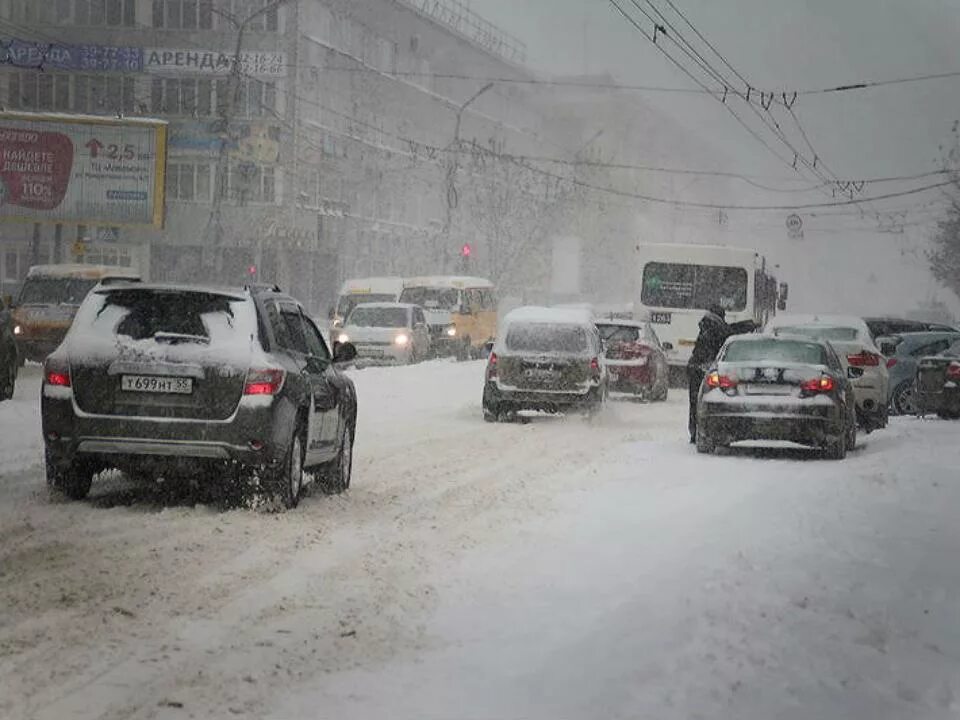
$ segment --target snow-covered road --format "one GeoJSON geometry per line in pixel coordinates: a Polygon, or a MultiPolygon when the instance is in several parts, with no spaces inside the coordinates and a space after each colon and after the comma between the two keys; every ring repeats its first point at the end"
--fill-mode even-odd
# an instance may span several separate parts
{"type": "Polygon", "coordinates": [[[313,496],[283,515],[193,506],[193,498],[142,490],[114,477],[84,503],[50,502],[43,484],[37,410],[38,376],[29,369],[14,400],[0,405],[0,719],[100,718],[621,718],[956,718],[960,716],[960,528],[955,519],[960,502],[960,423],[903,419],[867,438],[845,462],[828,462],[797,450],[737,451],[727,457],[699,457],[685,441],[685,405],[679,392],[665,405],[615,404],[592,424],[579,418],[537,418],[528,425],[486,425],[479,416],[482,364],[439,363],[355,372],[361,406],[354,485],[344,497],[313,496]]]}

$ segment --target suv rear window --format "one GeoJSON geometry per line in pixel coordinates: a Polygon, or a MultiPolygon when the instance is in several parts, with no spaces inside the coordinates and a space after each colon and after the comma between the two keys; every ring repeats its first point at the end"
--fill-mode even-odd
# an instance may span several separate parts
{"type": "Polygon", "coordinates": [[[587,333],[583,327],[574,325],[562,325],[539,323],[529,324],[511,324],[506,337],[506,346],[509,350],[520,352],[563,353],[576,354],[585,353],[588,349],[587,333]]]}
{"type": "Polygon", "coordinates": [[[601,339],[609,343],[616,343],[620,342],[627,343],[635,343],[639,341],[641,335],[640,328],[633,326],[607,325],[597,325],[601,339]]]}
{"type": "Polygon", "coordinates": [[[134,341],[152,341],[167,345],[197,344],[208,345],[249,344],[250,336],[257,333],[256,314],[251,302],[239,297],[212,292],[157,289],[124,289],[104,290],[93,293],[84,304],[73,326],[83,338],[98,343],[128,339],[134,341]]]}
{"type": "Polygon", "coordinates": [[[722,359],[725,362],[780,362],[823,365],[829,364],[825,348],[817,343],[810,343],[798,341],[776,340],[751,340],[749,341],[734,341],[729,344],[722,359]]]}

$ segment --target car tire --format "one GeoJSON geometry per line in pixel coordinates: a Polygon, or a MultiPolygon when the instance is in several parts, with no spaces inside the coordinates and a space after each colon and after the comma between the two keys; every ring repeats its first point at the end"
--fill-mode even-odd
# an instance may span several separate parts
{"type": "Polygon", "coordinates": [[[268,493],[279,501],[285,509],[293,509],[298,505],[303,489],[303,464],[305,456],[302,427],[298,425],[294,433],[282,465],[271,473],[267,488],[268,493]]]}
{"type": "Polygon", "coordinates": [[[942,409],[937,411],[938,417],[945,420],[955,420],[960,419],[960,411],[948,409],[942,409]]]}
{"type": "Polygon", "coordinates": [[[6,376],[0,387],[0,401],[5,400],[9,400],[14,396],[17,373],[17,365],[13,363],[8,366],[6,376]]]}
{"type": "Polygon", "coordinates": [[[857,438],[857,425],[855,421],[851,421],[849,424],[849,428],[846,437],[846,451],[852,451],[856,448],[857,438]]]}
{"type": "Polygon", "coordinates": [[[709,435],[700,428],[698,426],[696,434],[696,449],[698,453],[705,454],[711,454],[716,450],[717,445],[709,435]]]}
{"type": "Polygon", "coordinates": [[[72,500],[81,500],[87,497],[91,489],[94,473],[91,467],[85,463],[75,460],[68,466],[64,468],[57,467],[51,460],[49,453],[46,453],[45,461],[48,486],[53,490],[72,500]]]}
{"type": "Polygon", "coordinates": [[[322,474],[324,489],[327,494],[341,494],[351,487],[353,445],[355,437],[355,430],[345,420],[341,429],[340,446],[337,457],[324,467],[322,474]]]}
{"type": "Polygon", "coordinates": [[[905,380],[896,387],[893,393],[890,403],[895,414],[900,415],[918,415],[918,407],[916,401],[915,390],[916,386],[914,381],[909,380],[905,380]]]}
{"type": "Polygon", "coordinates": [[[836,437],[828,439],[823,449],[823,455],[826,459],[833,460],[842,460],[846,457],[848,440],[847,433],[843,433],[836,437]]]}
{"type": "Polygon", "coordinates": [[[499,410],[495,407],[491,408],[484,404],[482,408],[483,418],[485,422],[491,423],[495,423],[499,421],[500,417],[499,410]]]}

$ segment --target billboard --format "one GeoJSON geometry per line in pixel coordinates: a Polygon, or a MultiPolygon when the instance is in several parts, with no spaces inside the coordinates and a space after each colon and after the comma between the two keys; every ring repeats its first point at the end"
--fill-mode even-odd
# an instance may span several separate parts
{"type": "Polygon", "coordinates": [[[0,112],[0,218],[42,222],[115,225],[141,225],[161,228],[163,223],[167,123],[161,120],[39,113],[0,112]]]}

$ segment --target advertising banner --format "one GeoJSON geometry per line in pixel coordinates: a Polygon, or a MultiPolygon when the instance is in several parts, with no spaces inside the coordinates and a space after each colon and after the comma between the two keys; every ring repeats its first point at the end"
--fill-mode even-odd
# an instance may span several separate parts
{"type": "MultiPolygon", "coordinates": [[[[234,54],[229,51],[218,51],[191,49],[146,48],[143,55],[145,71],[163,73],[192,73],[214,75],[226,75],[230,73],[234,63],[234,54]]],[[[245,51],[240,54],[240,69],[244,76],[265,77],[281,77],[287,74],[286,53],[269,51],[245,51]]]]}
{"type": "Polygon", "coordinates": [[[0,112],[0,218],[17,218],[34,222],[71,222],[85,224],[162,226],[163,220],[167,125],[164,121],[34,113],[0,112]]]}
{"type": "Polygon", "coordinates": [[[94,45],[79,45],[56,43],[42,43],[14,38],[0,38],[0,64],[21,68],[36,69],[99,72],[141,72],[143,68],[143,49],[135,47],[121,47],[94,45]]]}

